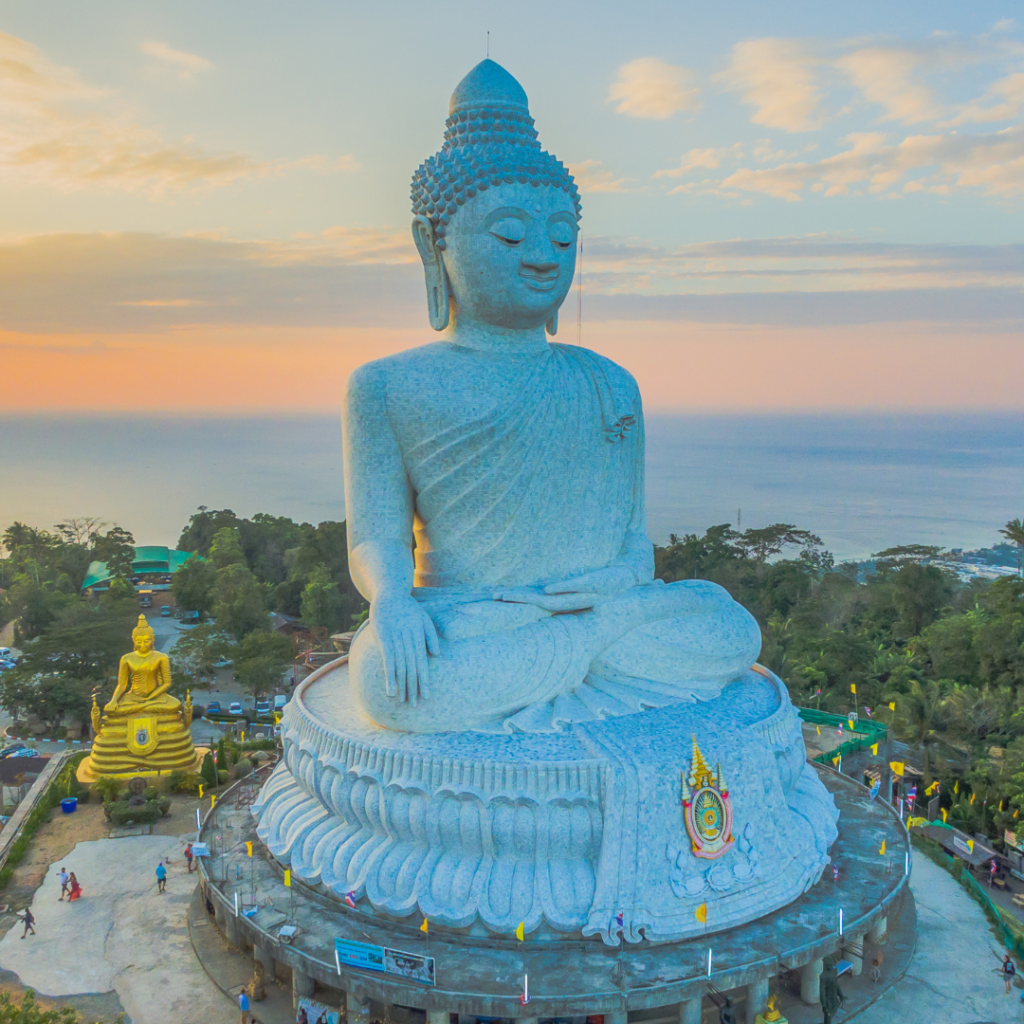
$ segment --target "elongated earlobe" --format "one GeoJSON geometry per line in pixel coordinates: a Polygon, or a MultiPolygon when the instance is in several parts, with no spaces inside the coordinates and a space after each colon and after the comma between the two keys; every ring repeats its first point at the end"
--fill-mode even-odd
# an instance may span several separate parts
{"type": "Polygon", "coordinates": [[[436,331],[443,331],[449,324],[449,294],[447,277],[432,225],[428,218],[418,215],[412,222],[412,233],[424,267],[430,325],[436,331]]]}
{"type": "Polygon", "coordinates": [[[545,326],[547,334],[554,337],[557,333],[558,327],[558,313],[557,310],[546,323],[545,326]]]}

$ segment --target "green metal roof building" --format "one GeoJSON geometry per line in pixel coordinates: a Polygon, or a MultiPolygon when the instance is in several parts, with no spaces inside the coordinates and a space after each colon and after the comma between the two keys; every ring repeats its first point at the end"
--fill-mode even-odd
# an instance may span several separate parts
{"type": "MultiPolygon", "coordinates": [[[[132,575],[148,573],[172,574],[182,567],[189,558],[194,557],[192,552],[181,551],[162,546],[136,546],[132,567],[132,575]]],[[[105,562],[93,561],[90,565],[81,589],[83,590],[109,582],[112,577],[105,562]]]]}

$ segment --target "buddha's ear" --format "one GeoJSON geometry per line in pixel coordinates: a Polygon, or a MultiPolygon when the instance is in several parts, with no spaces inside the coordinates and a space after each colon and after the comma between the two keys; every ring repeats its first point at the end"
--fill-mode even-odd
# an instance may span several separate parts
{"type": "Polygon", "coordinates": [[[557,333],[558,327],[558,312],[557,309],[545,324],[547,334],[554,337],[557,333]]]}
{"type": "Polygon", "coordinates": [[[442,331],[449,325],[449,293],[447,276],[432,224],[429,219],[423,216],[416,216],[412,223],[412,234],[424,266],[430,324],[435,331],[442,331]]]}

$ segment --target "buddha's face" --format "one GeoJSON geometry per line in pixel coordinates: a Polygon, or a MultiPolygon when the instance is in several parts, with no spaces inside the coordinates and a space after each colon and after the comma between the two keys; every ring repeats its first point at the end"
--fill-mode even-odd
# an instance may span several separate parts
{"type": "Polygon", "coordinates": [[[154,636],[146,632],[138,634],[134,638],[134,646],[135,652],[141,655],[146,655],[151,652],[154,646],[154,636]]]}
{"type": "Polygon", "coordinates": [[[460,321],[465,318],[496,327],[516,329],[534,328],[542,325],[556,313],[571,287],[575,268],[577,224],[573,203],[562,189],[515,183],[492,187],[461,205],[448,226],[442,257],[460,321]]]}

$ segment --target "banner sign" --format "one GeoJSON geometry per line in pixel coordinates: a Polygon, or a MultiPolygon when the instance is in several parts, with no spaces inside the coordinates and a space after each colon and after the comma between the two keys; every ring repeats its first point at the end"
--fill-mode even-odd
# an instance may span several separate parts
{"type": "Polygon", "coordinates": [[[963,858],[968,858],[971,856],[973,843],[954,834],[953,841],[954,851],[963,858]]]}
{"type": "Polygon", "coordinates": [[[296,1021],[300,1024],[339,1024],[339,1010],[305,997],[300,997],[296,1011],[296,1021]]]}
{"type": "Polygon", "coordinates": [[[409,981],[432,986],[435,984],[435,958],[376,945],[335,938],[335,949],[339,963],[351,967],[395,975],[409,981]]]}
{"type": "Polygon", "coordinates": [[[1020,839],[1014,831],[1004,830],[1004,842],[1006,845],[1018,850],[1024,849],[1020,839]]]}
{"type": "Polygon", "coordinates": [[[371,944],[352,941],[336,938],[335,943],[336,954],[340,963],[353,967],[381,972],[385,971],[384,960],[384,947],[371,944]]]}

